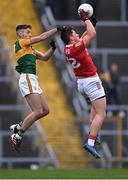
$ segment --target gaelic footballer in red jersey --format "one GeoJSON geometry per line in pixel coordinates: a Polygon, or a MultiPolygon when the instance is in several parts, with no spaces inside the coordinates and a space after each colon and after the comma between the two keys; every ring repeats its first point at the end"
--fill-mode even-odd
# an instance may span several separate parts
{"type": "Polygon", "coordinates": [[[71,45],[67,45],[66,44],[65,49],[64,51],[68,61],[71,63],[75,76],[82,77],[88,77],[93,76],[95,75],[97,71],[96,67],[93,62],[91,57],[84,45],[83,41],[78,41],[80,42],[71,45]]]}
{"type": "Polygon", "coordinates": [[[88,139],[86,143],[84,144],[84,148],[95,157],[97,158],[101,158],[100,154],[96,151],[95,146],[96,141],[97,143],[97,136],[101,128],[101,127],[106,115],[106,99],[104,89],[102,85],[102,83],[97,73],[97,69],[93,62],[92,58],[87,50],[88,45],[91,43],[94,38],[96,34],[95,28],[94,27],[91,22],[88,18],[83,18],[84,23],[86,27],[86,31],[83,34],[81,38],[79,38],[79,36],[73,28],[65,25],[61,31],[61,37],[65,44],[64,52],[68,62],[70,63],[73,69],[74,75],[76,76],[77,80],[78,91],[85,94],[89,98],[91,102],[92,107],[91,105],[90,122],[91,122],[88,139]]]}

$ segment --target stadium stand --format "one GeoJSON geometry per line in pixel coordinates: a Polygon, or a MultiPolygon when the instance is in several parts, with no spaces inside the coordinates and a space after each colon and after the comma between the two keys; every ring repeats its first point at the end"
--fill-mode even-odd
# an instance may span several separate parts
{"type": "MultiPolygon", "coordinates": [[[[107,106],[108,113],[109,115],[104,124],[101,134],[104,140],[102,144],[102,148],[99,149],[105,158],[102,160],[97,162],[85,153],[82,148],[82,142],[81,135],[83,132],[83,137],[87,136],[88,128],[88,118],[89,107],[84,98],[84,97],[77,93],[76,88],[75,80],[72,74],[70,67],[65,65],[65,59],[63,55],[63,44],[57,36],[54,37],[58,47],[55,54],[54,61],[50,61],[46,64],[42,63],[38,63],[38,68],[39,82],[49,102],[51,112],[48,117],[41,121],[43,136],[47,138],[40,142],[36,138],[36,143],[48,146],[47,142],[51,145],[53,150],[51,162],[57,167],[57,159],[59,162],[59,167],[86,167],[88,162],[88,167],[100,167],[104,168],[119,167],[127,167],[128,163],[127,152],[127,146],[128,106],[127,108],[128,96],[126,93],[128,88],[127,81],[128,83],[128,75],[126,65],[127,64],[128,50],[127,38],[128,24],[126,16],[126,0],[111,0],[111,12],[108,2],[103,0],[99,3],[98,15],[100,20],[97,25],[97,37],[89,49],[95,58],[95,62],[100,70],[105,69],[109,69],[110,64],[114,62],[118,63],[121,74],[121,78],[120,82],[121,88],[121,94],[122,104],[117,106],[116,104],[107,106]],[[110,115],[116,111],[120,113],[116,116],[110,115]],[[59,84],[61,79],[63,87],[59,84]],[[67,94],[68,99],[64,98],[67,94]],[[83,131],[79,133],[79,129],[83,131]],[[56,72],[57,68],[59,72],[56,72]],[[56,66],[55,70],[54,64],[56,66]]],[[[15,25],[22,23],[31,23],[33,27],[33,33],[37,34],[41,32],[43,26],[46,30],[57,25],[74,25],[82,34],[83,28],[82,23],[77,20],[67,21],[55,20],[53,15],[49,7],[44,8],[44,2],[41,7],[40,15],[45,14],[41,17],[42,27],[40,25],[40,22],[36,13],[35,12],[34,7],[31,0],[23,1],[25,0],[14,0],[13,3],[7,0],[1,2],[0,10],[1,24],[1,31],[7,38],[12,55],[13,53],[12,47],[15,40],[15,25]],[[16,11],[10,11],[10,9],[14,9],[16,11]],[[2,11],[3,8],[7,11],[2,11]],[[29,14],[27,13],[29,8],[29,14]]],[[[0,55],[0,60],[1,68],[0,73],[5,75],[4,69],[7,67],[2,63],[0,55]]],[[[44,43],[35,47],[41,50],[45,50],[48,46],[44,43]]],[[[13,88],[12,95],[14,96],[13,103],[16,103],[17,92],[16,94],[13,88]]],[[[46,167],[48,164],[45,160],[41,162],[41,156],[37,160],[46,167]]],[[[21,111],[14,116],[19,120],[21,111]]],[[[28,161],[27,157],[22,158],[24,162],[28,161]]],[[[4,104],[5,100],[1,96],[1,100],[4,104]]],[[[13,56],[13,64],[16,64],[13,56]]],[[[66,1],[67,4],[72,2],[66,1]]],[[[8,89],[8,84],[5,85],[8,89]]],[[[7,153],[10,151],[7,148],[7,153]]],[[[5,160],[9,163],[8,159],[5,160]]],[[[29,145],[29,142],[25,143],[29,145]]],[[[32,162],[35,162],[35,158],[32,162]]],[[[5,127],[7,128],[6,122],[5,127]]],[[[4,90],[6,94],[5,88],[4,90]]]]}

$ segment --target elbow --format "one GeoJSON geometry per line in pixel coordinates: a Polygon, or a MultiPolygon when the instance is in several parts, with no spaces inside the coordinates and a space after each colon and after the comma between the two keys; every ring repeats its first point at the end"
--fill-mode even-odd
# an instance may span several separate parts
{"type": "Polygon", "coordinates": [[[46,58],[45,57],[44,61],[48,61],[50,59],[46,58]]]}
{"type": "Polygon", "coordinates": [[[50,59],[47,57],[43,57],[42,60],[44,61],[48,61],[50,59]]]}
{"type": "Polygon", "coordinates": [[[96,31],[94,31],[90,34],[92,35],[90,36],[92,40],[96,37],[96,31]]]}
{"type": "Polygon", "coordinates": [[[95,38],[96,36],[96,31],[94,30],[92,34],[92,38],[95,38]]]}
{"type": "Polygon", "coordinates": [[[96,37],[96,31],[94,31],[94,37],[96,37]]]}

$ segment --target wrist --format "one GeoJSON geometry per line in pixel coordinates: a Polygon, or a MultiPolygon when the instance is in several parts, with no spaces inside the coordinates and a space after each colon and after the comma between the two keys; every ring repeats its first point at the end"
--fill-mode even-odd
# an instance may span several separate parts
{"type": "Polygon", "coordinates": [[[50,45],[53,51],[56,49],[56,45],[53,39],[52,41],[51,39],[50,44],[50,45]]]}
{"type": "Polygon", "coordinates": [[[56,28],[57,30],[58,33],[60,30],[60,28],[59,27],[56,28]]]}
{"type": "Polygon", "coordinates": [[[88,17],[84,19],[84,23],[85,22],[90,19],[88,17]]]}
{"type": "Polygon", "coordinates": [[[63,27],[59,26],[57,28],[57,32],[61,32],[62,28],[63,27]]]}
{"type": "Polygon", "coordinates": [[[55,47],[51,47],[54,52],[56,48],[55,47]]]}

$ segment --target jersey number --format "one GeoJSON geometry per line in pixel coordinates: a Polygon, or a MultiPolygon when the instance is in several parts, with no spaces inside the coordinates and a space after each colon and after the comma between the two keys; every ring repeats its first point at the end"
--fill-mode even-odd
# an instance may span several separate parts
{"type": "Polygon", "coordinates": [[[71,64],[73,68],[73,69],[78,68],[80,67],[80,63],[78,63],[76,59],[72,58],[70,58],[68,59],[71,64]]]}

